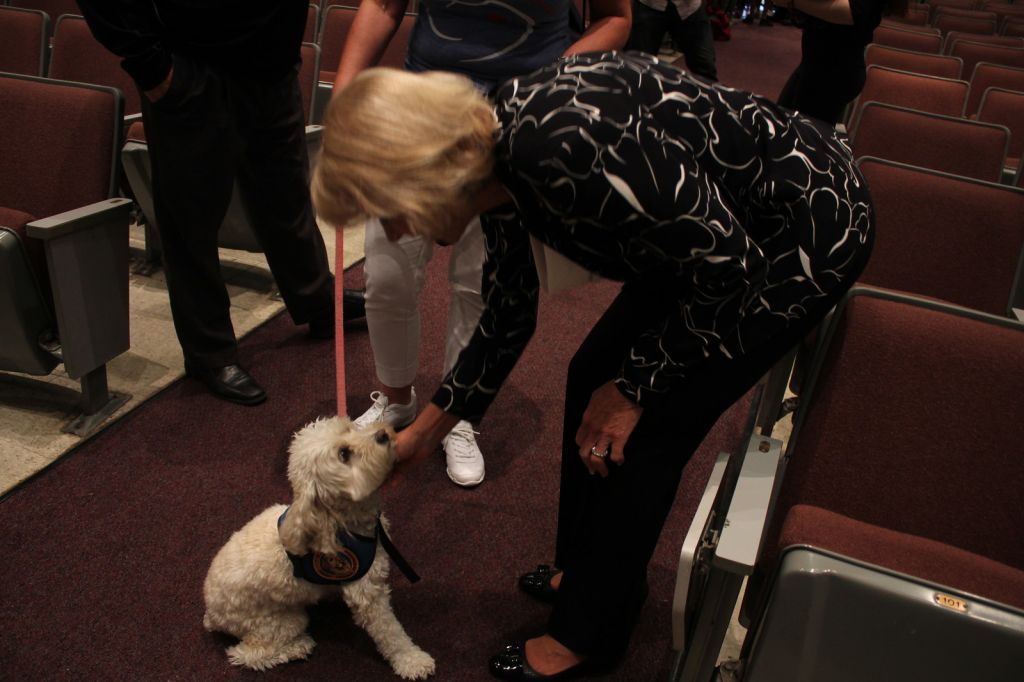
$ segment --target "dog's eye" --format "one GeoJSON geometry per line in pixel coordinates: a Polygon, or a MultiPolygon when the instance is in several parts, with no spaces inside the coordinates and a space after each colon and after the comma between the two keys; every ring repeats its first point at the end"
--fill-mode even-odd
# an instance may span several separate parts
{"type": "Polygon", "coordinates": [[[344,446],[339,448],[338,455],[339,459],[344,463],[348,463],[352,453],[350,447],[344,446]]]}

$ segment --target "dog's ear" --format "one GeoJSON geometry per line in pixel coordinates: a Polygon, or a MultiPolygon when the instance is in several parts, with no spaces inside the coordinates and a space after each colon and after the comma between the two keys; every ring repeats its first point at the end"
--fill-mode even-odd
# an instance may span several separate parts
{"type": "Polygon", "coordinates": [[[289,553],[301,555],[312,549],[316,551],[329,551],[329,547],[321,547],[321,533],[322,529],[329,526],[326,512],[318,501],[312,486],[306,486],[310,489],[305,491],[301,494],[297,494],[288,510],[286,517],[278,529],[280,539],[284,547],[289,553]]]}

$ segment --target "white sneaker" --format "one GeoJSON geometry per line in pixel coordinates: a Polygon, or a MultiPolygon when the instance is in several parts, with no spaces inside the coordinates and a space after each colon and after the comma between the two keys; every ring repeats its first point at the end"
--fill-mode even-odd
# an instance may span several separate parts
{"type": "Polygon", "coordinates": [[[415,390],[413,388],[410,402],[406,404],[390,404],[388,397],[379,391],[375,391],[370,394],[373,404],[369,409],[353,421],[354,426],[361,428],[376,423],[385,423],[396,429],[406,426],[414,420],[417,414],[417,400],[415,390]]]}
{"type": "Polygon", "coordinates": [[[470,487],[477,485],[483,481],[485,474],[484,460],[481,452],[476,442],[473,429],[468,421],[462,420],[456,425],[442,441],[442,446],[446,453],[447,473],[450,479],[459,486],[470,487]]]}

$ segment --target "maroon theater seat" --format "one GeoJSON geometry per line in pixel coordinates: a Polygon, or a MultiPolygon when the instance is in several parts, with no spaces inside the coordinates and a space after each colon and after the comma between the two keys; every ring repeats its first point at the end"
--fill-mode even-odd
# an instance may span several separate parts
{"type": "Polygon", "coordinates": [[[140,114],[141,108],[138,90],[133,80],[120,66],[120,59],[101,45],[93,36],[83,17],[74,15],[63,15],[57,21],[54,31],[52,52],[48,74],[50,78],[109,86],[120,90],[125,100],[125,115],[140,114]]]}
{"type": "MultiPolygon", "coordinates": [[[[1010,140],[1006,168],[1012,172],[1018,168],[1024,148],[1024,92],[991,87],[985,91],[978,115],[978,121],[998,124],[1007,127],[1010,132],[1010,140]]],[[[1024,214],[1020,217],[1024,221],[1024,214]]]]}
{"type": "Polygon", "coordinates": [[[1019,68],[1024,68],[1024,47],[1017,47],[994,45],[961,39],[953,42],[949,50],[949,54],[961,57],[964,62],[964,74],[973,73],[974,66],[981,61],[1019,68]]]}
{"type": "Polygon", "coordinates": [[[1000,45],[1012,47],[1024,47],[1024,38],[1010,36],[996,35],[981,35],[958,31],[949,31],[944,38],[944,52],[948,54],[952,47],[953,43],[959,40],[968,40],[972,42],[995,45],[1000,45]]]}
{"type": "Polygon", "coordinates": [[[934,114],[877,102],[866,102],[861,111],[861,117],[851,143],[855,159],[866,156],[882,158],[971,178],[995,182],[1001,181],[1010,142],[1010,130],[1004,125],[994,125],[965,119],[934,114]]]}
{"type": "Polygon", "coordinates": [[[950,79],[911,73],[879,66],[868,66],[865,83],[861,93],[852,106],[848,129],[851,133],[855,132],[859,116],[859,111],[863,103],[871,101],[882,102],[949,116],[962,116],[968,88],[968,82],[962,80],[950,79]]]}
{"type": "Polygon", "coordinates": [[[990,18],[963,16],[943,13],[938,15],[933,22],[933,26],[940,29],[944,34],[954,31],[971,34],[990,35],[995,35],[997,25],[995,17],[990,18]]]}
{"type": "Polygon", "coordinates": [[[958,58],[931,53],[918,52],[871,43],[865,49],[865,65],[875,65],[915,73],[953,79],[961,79],[962,60],[958,58]]]}
{"type": "Polygon", "coordinates": [[[128,217],[131,201],[114,197],[118,164],[117,150],[123,112],[123,96],[111,88],[0,73],[0,210],[0,272],[11,285],[0,290],[0,370],[39,375],[49,373],[58,362],[63,362],[68,375],[81,381],[83,414],[64,429],[84,436],[129,398],[108,392],[105,364],[128,349],[128,217]],[[45,251],[47,268],[40,267],[39,250],[45,251]]]}
{"type": "Polygon", "coordinates": [[[928,30],[924,31],[914,30],[918,27],[894,27],[890,25],[876,27],[873,33],[872,42],[879,44],[919,52],[940,54],[942,47],[942,38],[938,30],[928,30]]]}
{"type": "Polygon", "coordinates": [[[30,8],[45,11],[54,21],[60,16],[66,14],[79,14],[80,10],[75,0],[12,0],[9,4],[16,7],[30,8]]]}
{"type": "Polygon", "coordinates": [[[970,76],[970,86],[965,111],[966,115],[973,116],[977,114],[984,92],[990,87],[996,87],[1024,92],[1024,68],[1018,68],[985,62],[976,63],[972,74],[964,74],[970,76]]]}
{"type": "Polygon", "coordinates": [[[1018,288],[1023,285],[1020,272],[1024,241],[1024,192],[1009,186],[966,178],[880,159],[866,158],[857,161],[870,187],[876,214],[876,242],[872,256],[860,279],[864,284],[921,295],[995,315],[1012,316],[1012,307],[1020,307],[1018,288]]]}
{"type": "Polygon", "coordinates": [[[41,11],[0,6],[0,71],[21,74],[39,76],[43,74],[49,30],[49,17],[41,11]]]}

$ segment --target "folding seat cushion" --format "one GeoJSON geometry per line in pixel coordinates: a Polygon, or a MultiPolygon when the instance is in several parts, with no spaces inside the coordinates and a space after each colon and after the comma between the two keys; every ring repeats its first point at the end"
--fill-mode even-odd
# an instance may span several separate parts
{"type": "Polygon", "coordinates": [[[1017,169],[1024,147],[1024,91],[1015,91],[998,88],[988,88],[984,94],[978,115],[978,121],[1000,124],[1007,127],[1010,131],[1010,141],[1006,166],[1012,169],[1017,169]]]}
{"type": "Polygon", "coordinates": [[[995,315],[1007,316],[1024,245],[1024,193],[1009,186],[973,180],[879,159],[861,159],[858,163],[870,187],[877,220],[876,241],[872,256],[860,280],[864,284],[927,296],[995,315]]]}
{"type": "Polygon", "coordinates": [[[982,97],[988,88],[993,87],[1024,92],[1024,68],[1018,68],[985,62],[976,64],[972,73],[964,75],[970,77],[970,87],[964,114],[975,117],[980,107],[982,97]]]}
{"type": "Polygon", "coordinates": [[[16,235],[20,241],[31,268],[37,279],[40,286],[46,293],[47,298],[52,308],[52,298],[49,298],[50,286],[47,271],[45,252],[42,244],[37,240],[28,237],[25,227],[28,223],[34,221],[36,217],[24,212],[0,206],[0,229],[7,229],[16,235]]]}
{"type": "Polygon", "coordinates": [[[43,74],[49,30],[49,18],[44,12],[33,10],[0,6],[0,71],[38,76],[43,74]]]}
{"type": "Polygon", "coordinates": [[[54,29],[53,44],[48,76],[55,79],[95,84],[117,88],[125,98],[125,115],[138,114],[141,110],[138,90],[133,80],[120,66],[120,59],[96,41],[84,19],[80,16],[64,15],[58,20],[54,29]]]}
{"type": "Polygon", "coordinates": [[[789,509],[776,543],[779,555],[788,547],[803,545],[816,547],[895,571],[945,585],[955,585],[960,589],[1020,608],[1024,610],[1024,570],[988,558],[939,541],[892,530],[887,527],[865,523],[820,507],[798,504],[789,509]]]}
{"type": "Polygon", "coordinates": [[[877,27],[873,33],[872,42],[883,45],[919,52],[940,53],[942,49],[942,37],[938,31],[928,31],[908,30],[912,27],[902,28],[896,28],[889,25],[877,27]]]}
{"type": "Polygon", "coordinates": [[[962,60],[958,58],[930,53],[918,52],[876,44],[869,44],[865,50],[865,64],[870,65],[876,65],[909,72],[953,79],[961,79],[962,60]]]}
{"type": "Polygon", "coordinates": [[[956,117],[943,116],[876,102],[868,102],[863,106],[859,122],[851,141],[855,159],[867,156],[883,158],[963,176],[994,182],[1000,182],[1009,144],[1009,130],[1000,125],[991,125],[956,117]]]}

